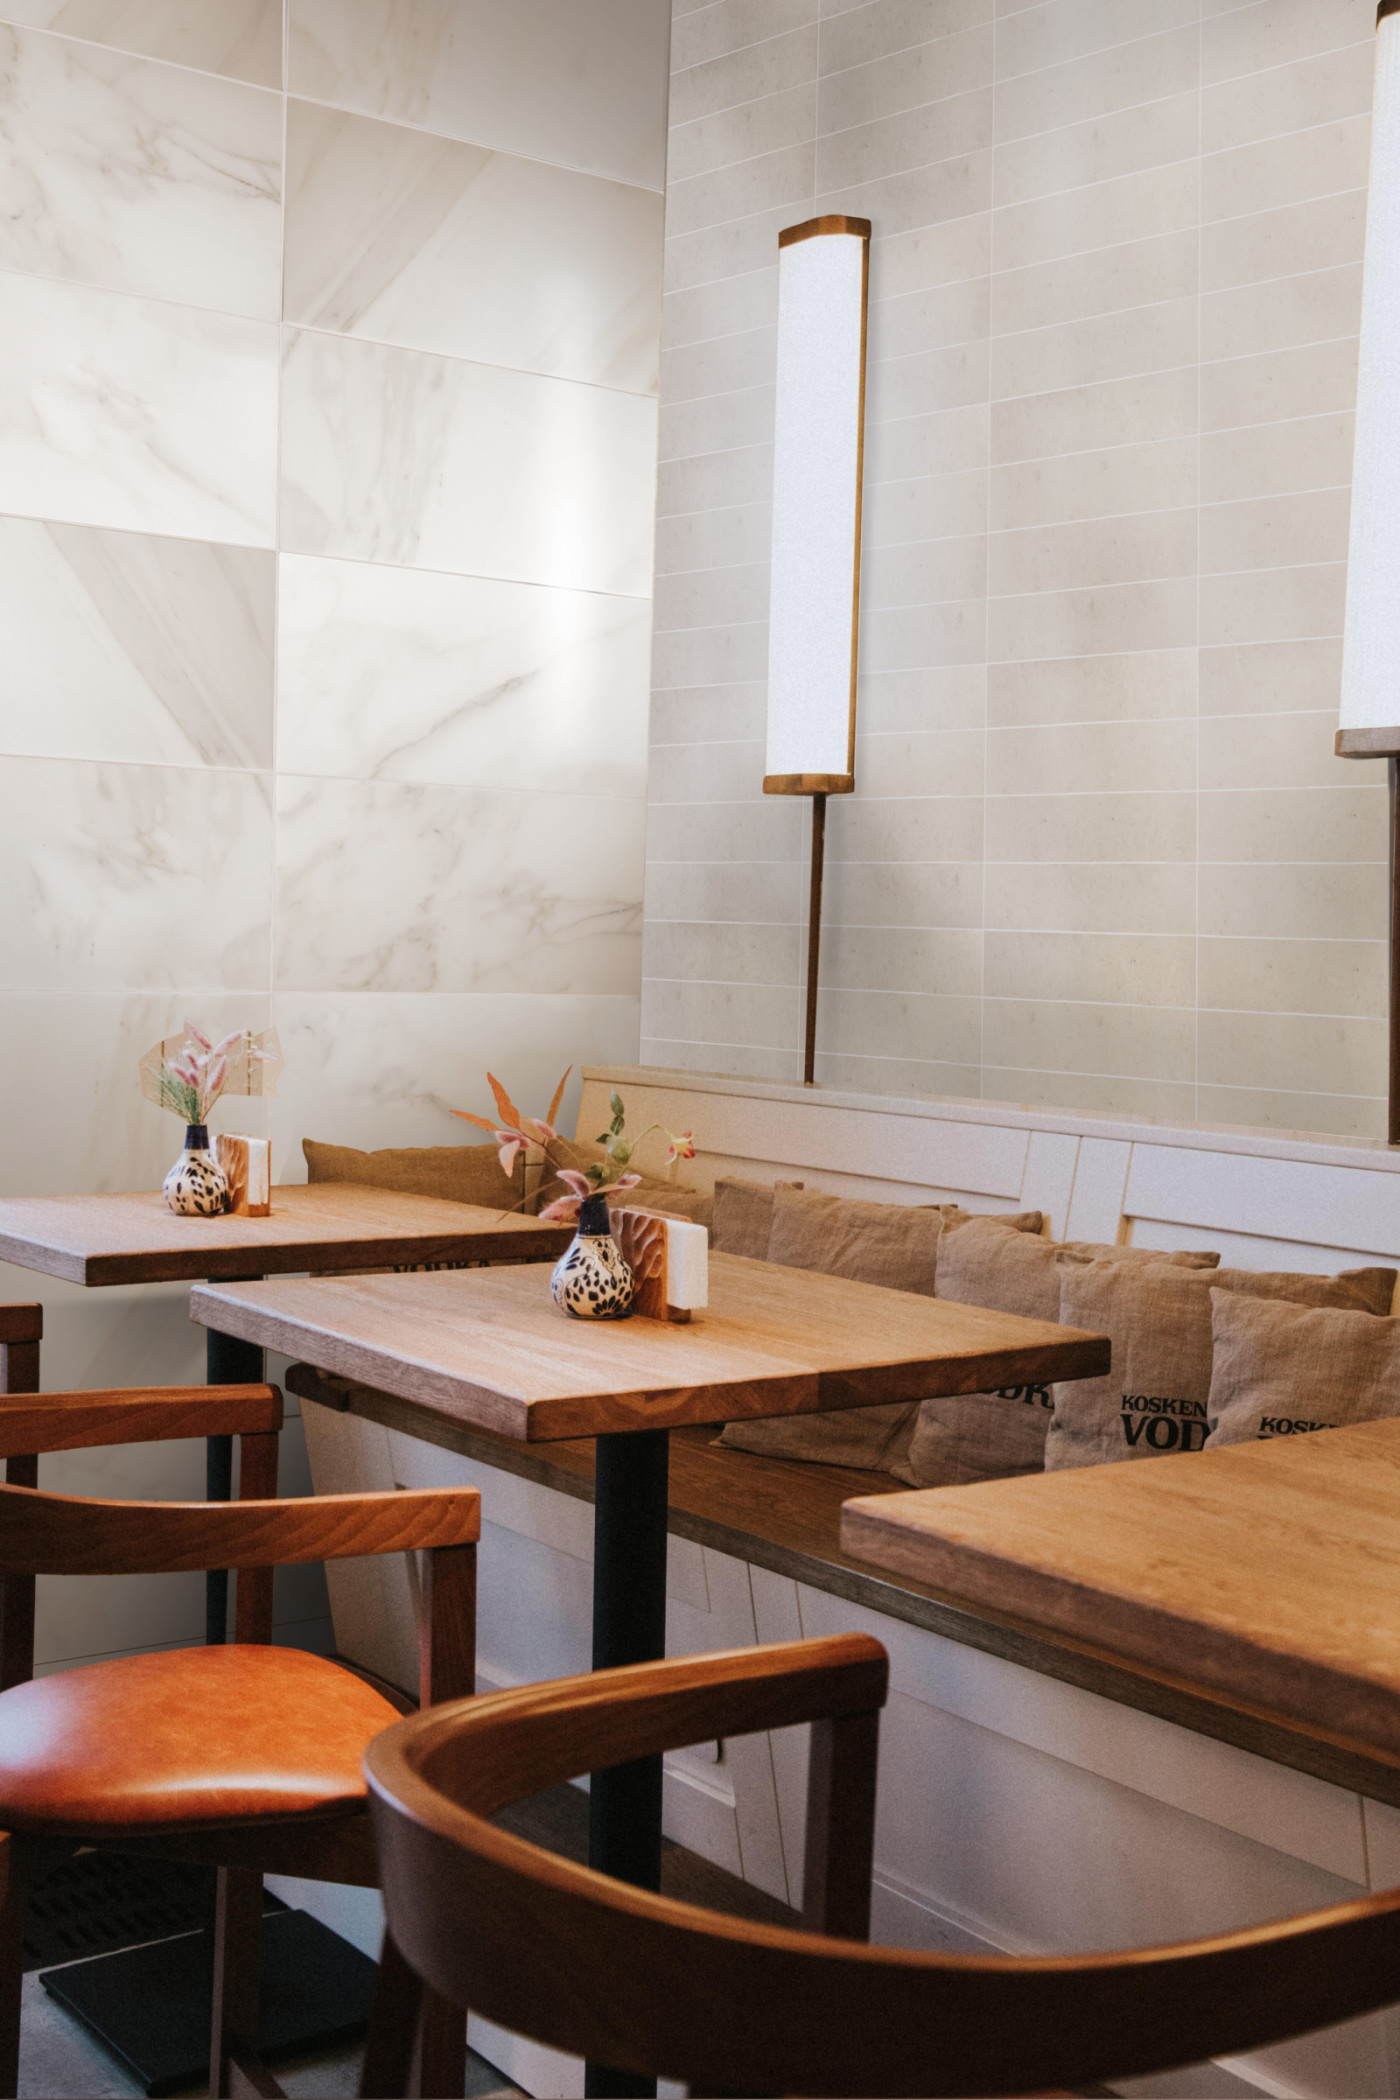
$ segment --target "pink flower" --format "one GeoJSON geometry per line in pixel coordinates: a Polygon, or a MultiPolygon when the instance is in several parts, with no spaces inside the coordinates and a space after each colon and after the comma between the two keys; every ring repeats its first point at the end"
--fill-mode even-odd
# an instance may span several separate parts
{"type": "Polygon", "coordinates": [[[210,1039],[190,1021],[187,1019],[185,1025],[186,1032],[202,1051],[208,1052],[213,1048],[210,1039]]]}
{"type": "Polygon", "coordinates": [[[521,1129],[542,1146],[557,1138],[557,1133],[550,1123],[540,1119],[522,1118],[521,1129]]]}
{"type": "Polygon", "coordinates": [[[669,1133],[670,1147],[668,1154],[668,1163],[681,1159],[692,1159],[696,1156],[693,1134],[689,1132],[679,1134],[669,1133]]]}
{"type": "Polygon", "coordinates": [[[516,1157],[526,1149],[526,1140],[517,1132],[498,1131],[494,1133],[499,1149],[499,1158],[503,1172],[508,1176],[512,1173],[516,1157]]]}
{"type": "Polygon", "coordinates": [[[594,1184],[584,1173],[570,1169],[559,1169],[556,1177],[567,1185],[572,1193],[555,1199],[538,1213],[542,1220],[553,1222],[573,1222],[577,1217],[583,1201],[600,1194],[610,1198],[616,1193],[638,1185],[641,1179],[639,1173],[626,1174],[607,1184],[594,1184]]]}

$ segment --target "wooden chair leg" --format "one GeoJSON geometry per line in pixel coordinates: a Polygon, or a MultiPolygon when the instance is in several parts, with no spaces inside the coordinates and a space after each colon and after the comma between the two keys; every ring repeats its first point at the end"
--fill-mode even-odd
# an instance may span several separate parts
{"type": "Polygon", "coordinates": [[[424,1991],[420,1976],[409,1966],[386,1930],[381,1953],[378,1976],[359,2089],[362,2100],[399,2100],[409,2092],[424,1991]]]}
{"type": "Polygon", "coordinates": [[[415,2100],[463,2100],[466,2065],[466,2013],[430,1989],[424,1988],[418,2025],[417,2074],[409,2089],[415,2100]]]}
{"type": "Polygon", "coordinates": [[[235,2100],[244,2095],[280,2096],[281,2088],[267,2075],[258,2055],[261,1964],[262,1874],[254,1869],[219,1867],[217,1881],[209,2092],[220,2100],[235,2100]]]}

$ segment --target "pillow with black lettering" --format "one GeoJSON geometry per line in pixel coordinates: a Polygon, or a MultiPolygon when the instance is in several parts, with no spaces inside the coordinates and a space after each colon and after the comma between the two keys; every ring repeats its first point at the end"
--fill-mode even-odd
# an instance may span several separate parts
{"type": "MultiPolygon", "coordinates": [[[[1018,1220],[984,1216],[945,1226],[938,1254],[937,1292],[940,1297],[1051,1321],[1059,1319],[1060,1253],[1118,1263],[1169,1262],[1194,1268],[1214,1269],[1220,1258],[1214,1251],[1166,1253],[1123,1246],[1047,1240],[1018,1220]]],[[[957,1485],[1042,1471],[1055,1389],[1047,1383],[976,1394],[937,1396],[921,1402],[906,1459],[889,1461],[889,1469],[916,1486],[957,1485]]]]}
{"type": "Polygon", "coordinates": [[[1213,1363],[1207,1411],[1207,1447],[1303,1435],[1322,1429],[1400,1415],[1400,1320],[1351,1311],[1311,1309],[1219,1292],[1212,1295],[1213,1363]]]}
{"type": "Polygon", "coordinates": [[[1389,1313],[1397,1271],[1386,1268],[1361,1269],[1330,1277],[1302,1273],[1235,1270],[1195,1272],[1163,1263],[1131,1266],[1061,1259],[1060,1320],[1065,1324],[1110,1336],[1113,1367],[1103,1377],[1058,1383],[1045,1451],[1046,1471],[1199,1450],[1206,1444],[1212,1371],[1212,1294],[1236,1294],[1376,1317],[1389,1313]]]}

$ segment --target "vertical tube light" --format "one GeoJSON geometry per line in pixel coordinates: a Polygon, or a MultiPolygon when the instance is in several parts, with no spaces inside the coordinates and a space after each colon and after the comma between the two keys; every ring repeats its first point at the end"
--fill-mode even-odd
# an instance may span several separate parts
{"type": "Polygon", "coordinates": [[[826,796],[854,790],[866,325],[870,221],[837,215],[816,218],[780,232],[769,657],[765,793],[813,796],[812,855],[804,1081],[813,1084],[826,796]]]}
{"type": "Polygon", "coordinates": [[[1400,1145],[1400,842],[1400,799],[1397,795],[1396,761],[1400,753],[1400,0],[1382,0],[1378,10],[1369,193],[1366,229],[1340,713],[1334,748],[1340,757],[1389,758],[1391,809],[1390,1010],[1388,1142],[1400,1145]]]}

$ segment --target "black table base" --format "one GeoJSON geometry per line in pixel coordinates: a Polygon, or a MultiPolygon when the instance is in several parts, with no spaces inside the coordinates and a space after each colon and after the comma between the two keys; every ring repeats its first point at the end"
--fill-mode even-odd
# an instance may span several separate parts
{"type": "MultiPolygon", "coordinates": [[[[209,1385],[261,1384],[266,1374],[262,1347],[210,1329],[206,1337],[206,1380],[209,1385]]],[[[229,1501],[232,1493],[233,1437],[226,1435],[206,1438],[206,1500],[229,1501]]],[[[227,1636],[228,1570],[211,1570],[206,1575],[206,1644],[223,1645],[227,1636]]]]}
{"type": "MultiPolygon", "coordinates": [[[[596,1438],[592,1664],[596,1670],[659,1659],[665,1654],[669,1433],[656,1430],[602,1435],[596,1438]]],[[[591,1775],[589,1853],[591,1867],[639,1887],[659,1891],[662,1817],[662,1759],[654,1756],[591,1775]]],[[[655,2100],[655,2080],[589,2063],[584,2090],[591,2100],[655,2100]]]]}
{"type": "MultiPolygon", "coordinates": [[[[49,1970],[39,1977],[48,1994],[89,2028],[152,2096],[177,2092],[207,2078],[212,2016],[213,1935],[205,1929],[49,1970]]],[[[377,1973],[377,1965],[305,1912],[284,1909],[264,1915],[260,2015],[260,2053],[267,2057],[356,2038],[368,2024],[377,1973]]]]}

